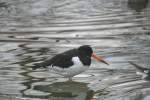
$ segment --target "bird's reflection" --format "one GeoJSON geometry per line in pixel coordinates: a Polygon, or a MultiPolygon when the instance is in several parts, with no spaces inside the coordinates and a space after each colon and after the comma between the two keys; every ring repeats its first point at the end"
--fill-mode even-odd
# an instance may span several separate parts
{"type": "Polygon", "coordinates": [[[63,99],[72,98],[72,100],[90,100],[92,97],[94,93],[91,89],[90,91],[86,85],[88,84],[84,83],[71,81],[67,81],[65,82],[58,82],[48,85],[40,85],[34,86],[34,89],[40,91],[51,93],[50,97],[48,98],[52,99],[56,99],[59,98],[63,99]]]}
{"type": "Polygon", "coordinates": [[[32,80],[32,82],[28,81],[28,82],[23,83],[26,87],[27,85],[27,89],[22,91],[23,96],[33,98],[44,98],[52,100],[54,99],[56,100],[60,99],[60,100],[64,99],[79,100],[91,100],[92,96],[93,98],[94,92],[95,91],[93,91],[88,88],[86,83],[72,81],[58,82],[52,83],[51,81],[51,84],[46,85],[42,84],[38,85],[33,85],[32,80]],[[30,93],[26,94],[25,92],[30,89],[32,91],[41,91],[41,92],[46,94],[48,95],[39,96],[39,95],[37,96],[33,94],[28,94],[30,93]],[[32,86],[32,90],[31,89],[31,84],[32,86]]]}
{"type": "Polygon", "coordinates": [[[136,12],[140,12],[147,7],[149,0],[128,0],[128,7],[136,11],[136,12]]]}

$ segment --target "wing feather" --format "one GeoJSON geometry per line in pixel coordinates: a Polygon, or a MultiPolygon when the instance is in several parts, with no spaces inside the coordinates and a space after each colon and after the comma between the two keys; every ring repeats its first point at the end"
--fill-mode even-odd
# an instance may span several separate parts
{"type": "Polygon", "coordinates": [[[73,50],[69,50],[63,53],[57,55],[53,57],[52,58],[45,61],[41,63],[36,63],[35,66],[31,67],[34,69],[36,69],[42,67],[46,68],[48,66],[57,66],[63,68],[67,68],[72,65],[73,65],[72,58],[73,56],[77,56],[77,49],[71,49],[73,50]]]}

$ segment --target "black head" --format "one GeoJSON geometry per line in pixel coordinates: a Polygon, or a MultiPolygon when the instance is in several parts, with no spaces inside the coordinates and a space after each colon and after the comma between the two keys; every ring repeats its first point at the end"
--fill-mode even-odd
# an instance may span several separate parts
{"type": "Polygon", "coordinates": [[[80,59],[84,65],[90,65],[91,63],[91,57],[98,61],[102,62],[108,65],[108,64],[102,57],[98,57],[95,53],[94,54],[92,48],[88,45],[82,45],[84,46],[80,46],[78,49],[78,51],[79,55],[78,55],[80,59]]]}
{"type": "Polygon", "coordinates": [[[91,56],[93,52],[92,48],[88,45],[82,45],[84,46],[80,46],[78,49],[80,55],[82,56],[86,56],[91,57],[91,56]]]}

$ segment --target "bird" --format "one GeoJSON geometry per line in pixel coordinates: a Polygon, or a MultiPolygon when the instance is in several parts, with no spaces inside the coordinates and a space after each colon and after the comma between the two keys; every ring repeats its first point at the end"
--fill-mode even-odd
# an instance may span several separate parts
{"type": "Polygon", "coordinates": [[[150,68],[147,68],[139,65],[131,61],[128,62],[135,67],[137,71],[136,72],[137,75],[141,75],[142,77],[142,79],[150,80],[150,68]]]}
{"type": "Polygon", "coordinates": [[[72,80],[72,76],[73,78],[74,76],[79,74],[87,70],[91,64],[91,60],[92,58],[105,64],[110,65],[102,58],[104,57],[97,56],[96,53],[94,53],[90,45],[84,45],[80,46],[80,47],[69,50],[66,51],[56,55],[50,59],[47,60],[40,63],[35,63],[35,66],[32,67],[34,71],[35,70],[38,68],[42,68],[40,67],[47,68],[49,68],[47,69],[56,73],[65,77],[69,78],[69,80],[72,80]]]}

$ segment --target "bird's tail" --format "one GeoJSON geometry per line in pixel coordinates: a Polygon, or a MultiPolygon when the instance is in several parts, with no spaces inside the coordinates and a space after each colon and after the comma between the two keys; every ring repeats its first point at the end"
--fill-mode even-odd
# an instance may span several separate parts
{"type": "Polygon", "coordinates": [[[40,63],[35,63],[33,67],[31,68],[34,70],[38,69],[39,68],[45,68],[50,65],[51,65],[51,61],[47,60],[45,61],[44,61],[40,63]]]}
{"type": "Polygon", "coordinates": [[[35,70],[39,68],[43,68],[41,67],[45,68],[45,66],[44,66],[40,63],[35,63],[33,67],[32,65],[32,69],[35,70]]]}

